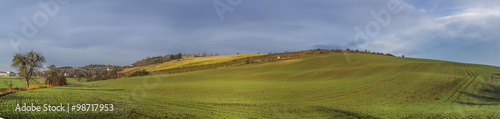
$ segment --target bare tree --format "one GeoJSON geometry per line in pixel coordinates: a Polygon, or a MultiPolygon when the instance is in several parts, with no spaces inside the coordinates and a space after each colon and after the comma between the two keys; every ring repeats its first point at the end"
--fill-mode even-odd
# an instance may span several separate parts
{"type": "Polygon", "coordinates": [[[48,75],[46,80],[45,83],[49,85],[54,85],[54,82],[56,82],[56,78],[58,78],[58,71],[56,66],[55,65],[51,65],[47,67],[49,70],[49,75],[48,75]]]}
{"type": "Polygon", "coordinates": [[[43,63],[45,63],[45,57],[41,54],[43,53],[34,52],[32,49],[31,51],[24,54],[20,53],[15,53],[15,54],[12,61],[11,67],[12,67],[18,70],[19,72],[20,77],[24,79],[26,81],[26,85],[28,89],[29,87],[29,81],[32,79],[33,75],[41,69],[43,68],[43,63]]]}

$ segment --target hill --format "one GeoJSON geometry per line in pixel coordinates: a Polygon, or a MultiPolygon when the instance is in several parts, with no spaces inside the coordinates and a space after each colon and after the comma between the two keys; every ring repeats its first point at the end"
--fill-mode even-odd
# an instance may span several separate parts
{"type": "MultiPolygon", "coordinates": [[[[182,57],[182,59],[170,61],[159,63],[154,63],[146,65],[140,66],[131,67],[127,66],[123,71],[119,72],[122,77],[128,77],[135,72],[142,72],[147,71],[154,75],[161,74],[168,74],[188,72],[211,69],[231,67],[266,63],[294,59],[318,56],[338,54],[372,54],[390,56],[394,56],[389,53],[372,52],[368,51],[353,50],[345,49],[347,50],[334,49],[330,50],[318,49],[313,50],[309,50],[294,52],[271,53],[267,54],[247,54],[227,55],[221,56],[199,57],[189,57],[191,56],[182,57]]],[[[151,61],[163,61],[157,59],[159,57],[145,58],[150,60],[143,60],[138,62],[151,61]]]]}
{"type": "Polygon", "coordinates": [[[21,116],[55,118],[72,116],[90,118],[111,118],[115,117],[144,118],[500,118],[498,113],[500,98],[500,67],[422,59],[393,57],[387,56],[364,54],[348,54],[346,55],[325,55],[268,63],[173,74],[158,75],[81,83],[72,80],[69,86],[20,92],[1,97],[0,108],[0,115],[6,115],[12,118],[21,116]],[[14,103],[57,103],[83,104],[81,103],[114,104],[116,110],[112,112],[72,112],[68,113],[50,112],[12,112],[14,103]]]}
{"type": "Polygon", "coordinates": [[[127,74],[134,73],[132,72],[138,71],[145,70],[149,72],[156,72],[164,70],[175,69],[189,67],[194,67],[198,66],[214,64],[232,61],[234,60],[246,58],[249,57],[260,56],[263,54],[239,54],[237,55],[225,55],[221,56],[203,57],[185,57],[184,59],[176,60],[165,62],[158,64],[154,64],[150,65],[142,66],[128,68],[122,69],[124,70],[119,73],[127,74]]]}
{"type": "MultiPolygon", "coordinates": [[[[266,63],[301,58],[316,56],[338,54],[374,54],[378,55],[395,56],[389,53],[371,52],[367,50],[362,51],[358,50],[352,50],[348,49],[344,50],[336,49],[329,50],[321,49],[316,49],[312,50],[307,50],[295,52],[289,52],[262,54],[246,54],[226,55],[219,56],[219,54],[203,53],[203,55],[194,53],[190,54],[182,54],[180,53],[176,55],[169,54],[162,56],[148,57],[132,64],[133,65],[123,66],[101,65],[94,64],[83,67],[73,67],[67,66],[58,68],[61,73],[68,77],[77,78],[79,79],[84,78],[88,81],[92,81],[112,79],[132,77],[148,75],[168,74],[188,72],[211,69],[231,67],[266,63]]],[[[43,77],[47,72],[42,72],[43,77]]]]}

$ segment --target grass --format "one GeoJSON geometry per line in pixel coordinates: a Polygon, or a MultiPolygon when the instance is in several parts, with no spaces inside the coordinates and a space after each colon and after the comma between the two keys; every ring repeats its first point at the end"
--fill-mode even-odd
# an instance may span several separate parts
{"type": "Polygon", "coordinates": [[[78,82],[73,79],[68,79],[69,86],[31,90],[14,93],[0,98],[0,116],[10,118],[22,117],[31,118],[132,118],[500,118],[498,111],[500,104],[500,68],[491,66],[422,59],[392,57],[376,55],[356,54],[349,55],[350,61],[346,61],[345,55],[334,55],[320,56],[269,63],[174,74],[139,77],[91,82],[78,82]],[[101,104],[106,103],[114,104],[116,111],[110,112],[72,112],[68,113],[56,112],[13,112],[15,104],[32,102],[38,104],[51,104],[68,103],[72,104],[91,103],[101,104]]]}
{"type": "MultiPolygon", "coordinates": [[[[7,83],[5,83],[6,80],[9,84],[12,80],[13,88],[19,87],[17,88],[26,88],[26,83],[25,81],[20,79],[17,77],[0,77],[0,89],[4,89],[8,88],[7,83]]],[[[32,81],[30,81],[30,86],[35,85],[36,85],[36,82],[44,83],[45,79],[41,79],[39,78],[37,79],[36,79],[32,81]]]]}

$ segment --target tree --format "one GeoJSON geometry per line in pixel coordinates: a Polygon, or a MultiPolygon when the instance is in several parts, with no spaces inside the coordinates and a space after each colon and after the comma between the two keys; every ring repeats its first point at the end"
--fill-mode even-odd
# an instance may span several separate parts
{"type": "Polygon", "coordinates": [[[43,63],[45,63],[45,58],[42,54],[42,53],[35,52],[32,50],[29,52],[24,53],[26,54],[20,53],[15,53],[14,58],[13,56],[11,67],[12,67],[18,70],[19,72],[20,77],[26,81],[26,85],[28,89],[29,87],[29,82],[32,78],[33,80],[33,75],[41,69],[43,68],[43,63]]]}
{"type": "Polygon", "coordinates": [[[177,59],[182,59],[182,54],[180,53],[178,54],[177,55],[177,59]]]}
{"type": "Polygon", "coordinates": [[[120,69],[116,68],[113,69],[108,72],[108,78],[111,79],[118,79],[119,77],[119,73],[120,69]]]}
{"type": "Polygon", "coordinates": [[[180,53],[179,53],[175,55],[170,55],[170,59],[173,60],[183,59],[182,58],[183,55],[180,53]]]}
{"type": "Polygon", "coordinates": [[[173,60],[175,60],[175,56],[174,55],[170,55],[170,59],[173,60]]]}
{"type": "Polygon", "coordinates": [[[48,75],[45,82],[45,83],[49,85],[53,85],[56,80],[58,77],[58,71],[56,66],[55,65],[52,65],[47,67],[49,70],[49,71],[48,75]]]}
{"type": "Polygon", "coordinates": [[[61,86],[66,85],[66,77],[59,73],[59,71],[55,65],[52,65],[46,68],[50,69],[49,70],[49,74],[46,78],[46,79],[45,83],[49,85],[57,86],[61,86]]]}

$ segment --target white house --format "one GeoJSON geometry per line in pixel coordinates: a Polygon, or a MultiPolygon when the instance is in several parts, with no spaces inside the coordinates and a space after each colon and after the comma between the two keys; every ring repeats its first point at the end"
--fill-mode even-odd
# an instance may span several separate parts
{"type": "Polygon", "coordinates": [[[0,77],[12,76],[16,76],[17,74],[13,72],[9,71],[6,72],[0,71],[0,77]]]}

